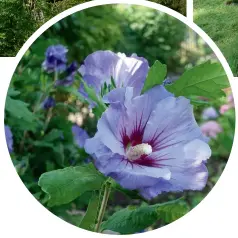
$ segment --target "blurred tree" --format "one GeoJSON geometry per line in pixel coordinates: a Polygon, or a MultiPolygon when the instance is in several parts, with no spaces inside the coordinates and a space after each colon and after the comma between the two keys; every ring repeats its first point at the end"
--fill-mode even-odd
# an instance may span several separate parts
{"type": "Polygon", "coordinates": [[[42,43],[42,38],[47,43],[47,39],[51,39],[49,45],[54,41],[56,43],[60,43],[70,47],[69,57],[76,60],[80,62],[89,54],[97,50],[113,50],[115,46],[122,37],[122,30],[120,24],[118,24],[122,19],[122,15],[117,11],[115,6],[106,5],[108,6],[101,6],[87,9],[69,16],[57,23],[45,32],[39,39],[42,43]]]}
{"type": "Polygon", "coordinates": [[[39,38],[41,44],[45,43],[45,48],[52,43],[60,43],[69,46],[71,50],[70,57],[80,62],[89,54],[97,50],[106,50],[106,49],[123,52],[129,55],[136,52],[139,56],[143,56],[147,58],[151,64],[157,59],[168,65],[169,71],[177,73],[183,70],[184,66],[188,63],[187,52],[184,53],[185,57],[182,63],[180,51],[182,42],[187,38],[187,26],[174,18],[166,14],[145,7],[125,5],[108,5],[106,6],[100,6],[84,10],[67,17],[50,28],[39,38]]]}
{"type": "Polygon", "coordinates": [[[182,13],[180,14],[186,15],[186,0],[152,0],[150,1],[155,2],[169,7],[176,11],[182,13]]]}
{"type": "Polygon", "coordinates": [[[16,53],[25,41],[34,30],[37,26],[31,14],[25,9],[23,0],[3,0],[0,4],[1,9],[0,16],[0,56],[15,56],[16,53]]]}
{"type": "MultiPolygon", "coordinates": [[[[0,15],[0,56],[15,56],[17,52],[34,31],[40,27],[44,23],[54,16],[67,9],[76,5],[88,1],[86,0],[1,0],[0,3],[1,10],[0,15]]],[[[182,13],[185,14],[186,4],[186,0],[152,0],[155,2],[162,4],[182,13]]]]}
{"type": "Polygon", "coordinates": [[[64,0],[60,2],[50,2],[46,0],[0,0],[0,6],[1,10],[0,15],[0,56],[15,56],[18,51],[33,32],[37,29],[44,23],[54,16],[66,9],[76,5],[77,4],[85,2],[84,0],[64,0]]]}
{"type": "Polygon", "coordinates": [[[166,63],[170,71],[179,71],[176,69],[180,64],[180,56],[178,53],[181,46],[182,41],[184,41],[186,37],[187,28],[185,24],[182,23],[176,19],[168,15],[154,10],[149,8],[139,7],[131,7],[119,6],[119,11],[125,15],[125,20],[121,22],[124,34],[124,37],[117,46],[117,50],[130,54],[135,52],[141,56],[146,56],[151,65],[157,59],[161,61],[162,63],[166,63]]]}

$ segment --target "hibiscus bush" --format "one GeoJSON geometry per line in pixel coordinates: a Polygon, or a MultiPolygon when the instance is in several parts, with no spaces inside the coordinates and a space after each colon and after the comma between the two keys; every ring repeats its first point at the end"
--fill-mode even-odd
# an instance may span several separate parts
{"type": "MultiPolygon", "coordinates": [[[[173,67],[170,63],[174,56],[163,52],[159,46],[152,59],[150,51],[133,52],[134,48],[127,48],[126,53],[118,53],[118,47],[123,47],[113,40],[103,42],[99,36],[97,43],[89,39],[99,32],[103,39],[106,29],[113,28],[108,34],[116,34],[121,37],[127,35],[110,17],[100,31],[92,25],[87,37],[83,35],[79,39],[69,37],[67,21],[77,23],[79,15],[75,14],[57,24],[42,35],[27,51],[18,65],[11,81],[6,100],[5,115],[5,132],[8,149],[15,167],[21,179],[36,199],[50,211],[66,221],[79,227],[90,231],[113,234],[131,234],[143,232],[169,224],[184,215],[199,203],[214,186],[225,166],[231,150],[235,128],[234,102],[226,73],[216,58],[212,57],[206,45],[195,41],[200,52],[184,49],[190,31],[185,26],[182,37],[175,38],[177,45],[171,44],[178,60],[173,67]],[[61,32],[61,27],[65,27],[65,34],[61,32]]],[[[87,10],[83,16],[87,20],[96,12],[87,10]]],[[[141,31],[136,27],[129,33],[135,32],[139,35],[141,31]]],[[[159,32],[153,31],[151,43],[159,32]]],[[[111,15],[118,16],[118,12],[109,11],[111,15]]],[[[156,49],[157,41],[150,46],[156,49]]],[[[176,29],[168,23],[168,28],[176,29]]],[[[171,36],[167,34],[168,43],[171,36]]],[[[144,26],[143,19],[140,26],[144,26]]]]}

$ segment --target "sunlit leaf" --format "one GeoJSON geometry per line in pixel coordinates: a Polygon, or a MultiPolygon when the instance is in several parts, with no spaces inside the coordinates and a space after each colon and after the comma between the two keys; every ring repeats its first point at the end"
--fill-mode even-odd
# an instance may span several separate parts
{"type": "Polygon", "coordinates": [[[102,184],[105,180],[105,177],[98,172],[92,164],[87,164],[89,165],[73,167],[69,167],[62,169],[52,171],[42,174],[39,180],[39,185],[42,189],[45,192],[49,195],[48,206],[54,206],[68,203],[72,201],[87,191],[99,190],[102,184]]]}
{"type": "Polygon", "coordinates": [[[202,96],[209,98],[215,99],[225,95],[224,91],[222,89],[229,87],[229,82],[226,74],[221,64],[217,63],[212,63],[209,61],[194,67],[188,70],[178,79],[171,85],[167,85],[166,88],[171,92],[175,94],[175,96],[189,96],[193,95],[202,96]]]}
{"type": "Polygon", "coordinates": [[[157,85],[158,85],[162,84],[166,76],[167,72],[167,66],[158,61],[155,61],[155,62],[151,68],[150,69],[143,88],[142,90],[142,94],[143,93],[148,90],[157,85]]]}
{"type": "Polygon", "coordinates": [[[80,228],[86,229],[87,230],[94,231],[95,225],[96,219],[97,221],[98,207],[100,202],[99,197],[99,193],[97,192],[93,192],[92,196],[89,203],[86,213],[83,218],[80,224],[80,228]]]}
{"type": "Polygon", "coordinates": [[[102,226],[101,230],[110,230],[124,234],[133,234],[142,230],[143,230],[152,225],[157,221],[161,219],[166,223],[172,222],[178,219],[187,213],[188,209],[186,204],[181,202],[181,200],[177,200],[163,204],[147,205],[143,205],[137,208],[131,207],[126,208],[122,209],[115,213],[104,222],[102,226]]]}

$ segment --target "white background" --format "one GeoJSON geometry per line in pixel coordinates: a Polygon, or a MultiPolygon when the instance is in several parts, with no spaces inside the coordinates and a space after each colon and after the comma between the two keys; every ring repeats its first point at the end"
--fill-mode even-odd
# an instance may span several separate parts
{"type": "MultiPolygon", "coordinates": [[[[0,58],[0,118],[1,122],[0,141],[1,149],[0,170],[0,237],[9,237],[40,238],[44,237],[71,238],[83,236],[93,237],[102,235],[86,231],[73,226],[63,221],[46,210],[29,192],[19,178],[12,164],[6,145],[4,131],[4,108],[6,93],[10,80],[18,59],[16,58],[0,58]]],[[[207,238],[211,237],[218,238],[222,237],[233,238],[238,238],[238,221],[237,217],[238,211],[238,161],[237,157],[238,153],[238,142],[236,135],[233,147],[232,152],[226,167],[220,179],[213,189],[203,201],[194,209],[185,216],[173,223],[160,229],[142,234],[138,234],[135,236],[147,237],[149,236],[163,238],[168,237],[195,238],[200,237],[207,238]]],[[[238,99],[238,79],[232,78],[230,81],[232,87],[236,103],[238,99]]],[[[141,1],[133,1],[138,3],[141,1]]]]}

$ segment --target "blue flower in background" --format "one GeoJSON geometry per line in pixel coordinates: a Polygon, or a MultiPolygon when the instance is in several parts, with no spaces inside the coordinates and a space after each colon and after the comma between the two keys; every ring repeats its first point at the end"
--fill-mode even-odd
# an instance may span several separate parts
{"type": "MultiPolygon", "coordinates": [[[[115,85],[113,86],[117,88],[130,87],[134,87],[133,95],[139,95],[143,87],[149,68],[147,60],[141,57],[138,57],[134,54],[128,57],[124,54],[120,53],[116,54],[110,51],[97,51],[86,57],[83,65],[79,69],[84,81],[90,86],[93,87],[97,95],[101,95],[101,91],[104,85],[110,85],[113,78],[115,85]]],[[[84,90],[82,83],[78,91],[87,98],[87,94],[84,90]]]]}
{"type": "Polygon", "coordinates": [[[147,199],[151,199],[163,192],[177,192],[185,190],[202,190],[206,184],[208,176],[207,169],[205,165],[206,161],[211,155],[211,150],[207,143],[207,139],[202,133],[194,118],[193,109],[189,100],[183,97],[175,97],[162,86],[156,86],[141,96],[133,97],[134,93],[132,88],[130,87],[110,92],[113,94],[119,93],[118,99],[116,104],[111,104],[103,114],[97,125],[98,130],[95,136],[87,140],[85,144],[85,150],[95,158],[95,165],[104,175],[112,177],[123,187],[130,190],[139,190],[140,194],[147,199]]]}
{"type": "Polygon", "coordinates": [[[4,127],[5,129],[5,133],[7,145],[9,152],[10,153],[14,152],[13,151],[13,136],[11,130],[9,126],[5,125],[4,127]]]}
{"type": "MultiPolygon", "coordinates": [[[[74,136],[75,143],[77,144],[79,148],[84,148],[84,147],[86,140],[90,138],[87,132],[83,129],[77,125],[73,125],[72,128],[72,132],[74,136]]],[[[88,156],[88,158],[85,158],[84,161],[86,164],[91,162],[91,160],[88,156]]]]}
{"type": "Polygon", "coordinates": [[[215,108],[214,107],[211,107],[204,109],[202,113],[202,118],[203,120],[216,119],[218,116],[218,114],[215,108]]]}
{"type": "Polygon", "coordinates": [[[49,96],[43,101],[42,106],[43,108],[47,110],[48,109],[54,107],[56,104],[55,99],[53,97],[49,96]]]}
{"type": "Polygon", "coordinates": [[[164,86],[172,84],[177,80],[178,80],[179,76],[174,76],[176,75],[172,76],[168,76],[163,82],[163,84],[164,86]]]}
{"type": "Polygon", "coordinates": [[[74,75],[70,75],[68,76],[64,79],[60,80],[60,79],[55,82],[55,86],[69,86],[73,84],[75,78],[74,75]]]}
{"type": "Polygon", "coordinates": [[[48,47],[45,53],[45,60],[42,65],[43,69],[50,73],[51,72],[56,72],[54,71],[60,72],[64,71],[66,69],[66,65],[67,61],[66,55],[68,51],[67,48],[62,45],[53,45],[48,47]]]}
{"type": "Polygon", "coordinates": [[[66,71],[67,75],[75,74],[78,68],[78,65],[76,61],[73,62],[67,67],[66,71]]]}
{"type": "Polygon", "coordinates": [[[61,141],[62,140],[66,139],[64,138],[64,134],[62,130],[60,137],[61,141]]]}
{"type": "Polygon", "coordinates": [[[55,86],[69,86],[73,84],[75,77],[76,71],[77,73],[78,66],[77,62],[74,62],[70,64],[66,69],[66,77],[63,79],[62,80],[60,79],[55,82],[55,86]]]}
{"type": "Polygon", "coordinates": [[[87,132],[77,125],[73,125],[72,128],[72,132],[74,136],[75,143],[77,144],[79,148],[84,148],[85,143],[88,138],[90,138],[87,132]]]}

